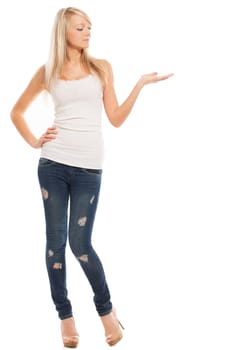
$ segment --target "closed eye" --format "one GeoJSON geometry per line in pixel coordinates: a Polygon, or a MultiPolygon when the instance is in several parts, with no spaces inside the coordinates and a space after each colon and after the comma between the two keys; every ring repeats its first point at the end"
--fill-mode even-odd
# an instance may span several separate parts
{"type": "MultiPolygon", "coordinates": [[[[82,31],[86,28],[84,27],[80,28],[77,28],[78,31],[82,31]]],[[[88,30],[91,31],[91,27],[87,27],[88,30]]]]}

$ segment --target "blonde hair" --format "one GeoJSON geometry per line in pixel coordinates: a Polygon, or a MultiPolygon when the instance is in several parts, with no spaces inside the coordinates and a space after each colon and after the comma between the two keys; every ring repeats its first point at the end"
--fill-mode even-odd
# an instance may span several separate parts
{"type": "MultiPolygon", "coordinates": [[[[67,48],[66,36],[67,26],[69,19],[71,15],[79,15],[83,17],[91,24],[90,18],[88,16],[85,12],[77,8],[73,7],[67,7],[59,10],[56,15],[52,31],[51,38],[49,54],[48,60],[46,66],[45,84],[48,91],[50,89],[52,81],[60,78],[61,76],[63,66],[67,57],[67,53],[66,46],[67,48]]],[[[87,49],[83,49],[81,53],[81,64],[87,73],[91,74],[93,72],[97,74],[103,84],[106,83],[106,73],[103,66],[101,65],[101,61],[89,55],[87,49]]]]}

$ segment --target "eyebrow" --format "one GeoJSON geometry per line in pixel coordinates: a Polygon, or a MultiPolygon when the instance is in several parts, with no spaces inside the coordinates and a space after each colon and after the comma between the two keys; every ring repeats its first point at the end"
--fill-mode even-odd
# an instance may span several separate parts
{"type": "Polygon", "coordinates": [[[77,23],[76,26],[80,26],[91,25],[89,22],[85,23],[81,22],[82,23],[77,23]]]}

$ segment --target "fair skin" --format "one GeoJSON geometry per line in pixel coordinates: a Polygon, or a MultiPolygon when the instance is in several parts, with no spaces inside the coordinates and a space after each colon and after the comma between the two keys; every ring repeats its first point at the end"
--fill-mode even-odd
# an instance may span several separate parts
{"type": "MultiPolygon", "coordinates": [[[[129,115],[133,107],[142,88],[146,85],[165,80],[172,76],[174,74],[159,75],[155,72],[148,74],[142,75],[125,101],[120,106],[115,92],[113,75],[110,63],[105,60],[101,60],[108,74],[108,82],[105,86],[103,92],[103,103],[106,114],[111,124],[116,127],[120,127],[129,115]]],[[[40,148],[46,142],[52,141],[56,136],[56,128],[50,127],[38,138],[32,133],[24,117],[24,115],[30,105],[45,88],[45,67],[41,66],[37,71],[20,97],[13,108],[11,114],[11,118],[19,132],[28,144],[35,148],[40,148]]],[[[68,79],[79,79],[87,75],[80,64],[80,54],[82,49],[88,48],[90,37],[90,24],[82,17],[78,15],[72,15],[70,19],[67,35],[67,60],[64,66],[61,78],[68,79]]]]}
{"type": "MultiPolygon", "coordinates": [[[[104,66],[108,76],[108,80],[103,89],[103,103],[106,114],[111,124],[115,127],[120,127],[124,122],[130,113],[137,99],[140,92],[145,85],[159,82],[167,79],[174,74],[159,75],[155,72],[148,74],[142,75],[124,102],[119,105],[114,87],[114,81],[112,69],[110,63],[105,60],[101,60],[102,65],[104,66]]],[[[36,137],[32,132],[26,121],[24,116],[27,110],[32,103],[45,88],[45,66],[41,66],[32,78],[28,85],[14,106],[11,113],[11,117],[14,124],[21,135],[29,145],[36,149],[42,147],[44,143],[52,141],[56,136],[57,130],[53,127],[49,127],[41,137],[36,137]]],[[[80,59],[81,51],[89,47],[91,26],[87,20],[81,16],[73,14],[70,18],[67,33],[67,58],[62,71],[61,79],[80,79],[88,75],[80,64],[80,59]]],[[[121,333],[114,313],[112,313],[101,318],[104,326],[106,335],[112,334],[110,342],[114,342],[114,340],[121,336],[121,333]]],[[[73,336],[77,335],[73,318],[62,321],[62,334],[66,336],[73,336]]]]}

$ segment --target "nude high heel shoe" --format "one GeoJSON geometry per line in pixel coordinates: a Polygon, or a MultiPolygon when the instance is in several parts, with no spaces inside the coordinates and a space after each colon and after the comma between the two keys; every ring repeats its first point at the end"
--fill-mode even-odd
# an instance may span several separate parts
{"type": "Polygon", "coordinates": [[[78,345],[79,340],[79,336],[77,335],[75,336],[62,336],[63,342],[64,347],[71,348],[76,348],[78,345]]]}
{"type": "Polygon", "coordinates": [[[122,324],[117,318],[115,309],[113,309],[111,313],[107,315],[101,317],[105,330],[106,341],[109,346],[113,346],[117,344],[123,337],[123,333],[122,333],[121,329],[124,330],[124,328],[122,324]]]}
{"type": "Polygon", "coordinates": [[[79,340],[79,336],[76,330],[74,321],[73,317],[72,317],[62,320],[61,325],[61,330],[63,343],[64,347],[71,348],[76,348],[78,345],[79,340]]]}

